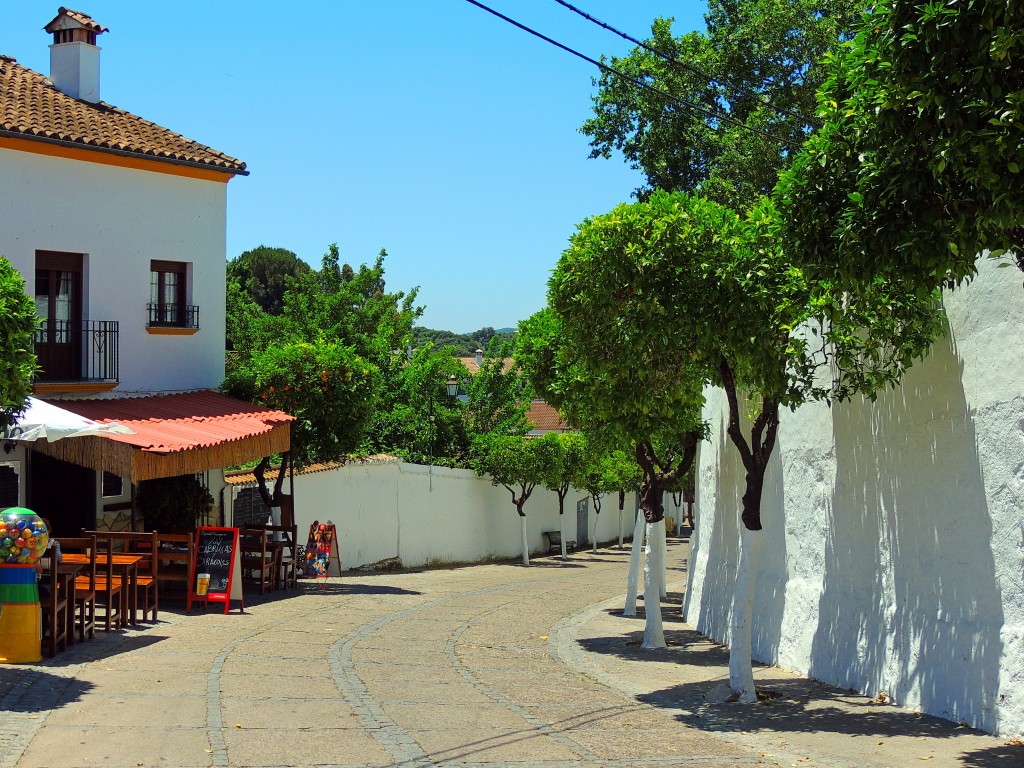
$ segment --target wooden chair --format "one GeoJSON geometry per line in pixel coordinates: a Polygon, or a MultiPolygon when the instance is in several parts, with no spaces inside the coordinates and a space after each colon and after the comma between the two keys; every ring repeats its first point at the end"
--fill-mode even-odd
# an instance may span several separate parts
{"type": "Polygon", "coordinates": [[[166,596],[169,590],[180,587],[183,600],[190,586],[191,568],[194,561],[195,538],[193,533],[172,534],[156,533],[154,539],[155,558],[153,575],[157,583],[157,592],[166,596]]]}
{"type": "Polygon", "coordinates": [[[262,530],[266,532],[268,550],[272,550],[277,562],[277,568],[274,575],[274,588],[297,588],[298,569],[299,565],[297,547],[297,525],[268,525],[254,526],[253,530],[262,530]]]}
{"type": "Polygon", "coordinates": [[[104,628],[107,632],[124,627],[126,618],[123,604],[124,590],[123,581],[116,571],[113,564],[113,557],[116,548],[112,539],[96,536],[97,568],[96,585],[97,605],[103,605],[105,610],[104,621],[104,628]]]}
{"type": "Polygon", "coordinates": [[[44,634],[42,640],[49,656],[53,657],[60,651],[66,650],[68,643],[68,630],[69,590],[63,589],[61,581],[58,577],[58,565],[56,557],[51,555],[47,564],[43,566],[40,594],[40,603],[44,618],[44,634]]]}
{"type": "Polygon", "coordinates": [[[89,563],[75,579],[74,609],[70,618],[76,619],[80,642],[95,637],[97,596],[96,590],[97,574],[97,557],[96,536],[75,538],[61,538],[59,541],[64,554],[83,554],[89,556],[89,563]]]}
{"type": "Polygon", "coordinates": [[[273,590],[277,582],[276,574],[280,572],[279,550],[272,547],[268,548],[268,540],[266,527],[240,529],[241,569],[243,578],[254,582],[259,585],[261,594],[265,593],[268,589],[273,590]]]}
{"type": "MultiPolygon", "coordinates": [[[[93,535],[109,539],[116,550],[122,553],[139,555],[143,557],[137,567],[135,603],[141,609],[143,622],[147,619],[148,614],[152,612],[152,621],[157,622],[159,599],[159,584],[156,575],[157,564],[153,554],[157,548],[157,532],[104,532],[83,530],[83,536],[93,535]]],[[[136,620],[132,617],[132,623],[136,620]]]]}

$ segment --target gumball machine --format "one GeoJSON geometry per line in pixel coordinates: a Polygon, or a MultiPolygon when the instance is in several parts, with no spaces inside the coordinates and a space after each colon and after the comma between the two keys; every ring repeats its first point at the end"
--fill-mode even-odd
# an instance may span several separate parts
{"type": "Polygon", "coordinates": [[[39,559],[43,557],[49,542],[49,533],[44,522],[33,511],[23,508],[9,508],[0,513],[0,663],[27,663],[41,661],[41,614],[36,570],[39,559]]]}

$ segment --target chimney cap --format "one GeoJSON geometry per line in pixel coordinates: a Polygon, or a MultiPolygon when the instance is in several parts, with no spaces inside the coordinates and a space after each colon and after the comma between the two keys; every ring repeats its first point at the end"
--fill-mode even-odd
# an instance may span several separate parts
{"type": "Polygon", "coordinates": [[[82,29],[95,34],[101,34],[110,30],[96,22],[89,15],[62,6],[58,10],[57,14],[43,29],[50,34],[59,30],[72,29],[82,29]]]}

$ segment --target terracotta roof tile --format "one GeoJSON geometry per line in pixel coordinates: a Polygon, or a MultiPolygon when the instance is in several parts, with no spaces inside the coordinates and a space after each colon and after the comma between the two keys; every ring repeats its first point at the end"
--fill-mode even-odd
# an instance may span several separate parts
{"type": "Polygon", "coordinates": [[[571,431],[572,427],[565,421],[554,407],[542,400],[533,400],[526,416],[532,430],[543,431],[571,431]]]}
{"type": "Polygon", "coordinates": [[[163,453],[207,447],[270,432],[275,426],[295,420],[290,414],[231,398],[209,390],[194,392],[154,396],[71,400],[59,400],[60,407],[99,422],[117,421],[136,432],[130,435],[112,434],[105,437],[146,450],[163,453]]]}
{"type": "Polygon", "coordinates": [[[119,151],[156,160],[182,162],[234,174],[246,174],[245,163],[142,118],[103,102],[94,104],[76,99],[60,91],[44,76],[19,64],[11,57],[0,55],[0,134],[19,138],[66,142],[101,151],[119,151]]]}
{"type": "MultiPolygon", "coordinates": [[[[295,475],[304,475],[330,471],[347,465],[370,464],[379,464],[398,463],[399,459],[395,456],[386,454],[380,454],[339,462],[319,462],[308,464],[301,469],[295,471],[295,475]]],[[[255,475],[251,470],[236,470],[224,473],[224,482],[229,485],[248,485],[257,483],[255,475]]],[[[265,479],[268,483],[276,481],[280,467],[276,466],[265,471],[265,479]]]]}
{"type": "Polygon", "coordinates": [[[108,32],[108,28],[104,27],[96,22],[87,14],[64,7],[60,7],[55,18],[44,27],[44,31],[51,32],[51,28],[58,19],[62,16],[66,16],[81,24],[84,28],[97,34],[101,33],[108,32]]]}

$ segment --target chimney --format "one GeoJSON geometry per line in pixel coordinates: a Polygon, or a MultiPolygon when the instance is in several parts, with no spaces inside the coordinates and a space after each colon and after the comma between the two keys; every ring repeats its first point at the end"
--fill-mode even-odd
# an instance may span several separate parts
{"type": "Polygon", "coordinates": [[[476,364],[478,368],[482,367],[483,359],[483,350],[478,348],[475,353],[475,358],[476,364]]]}
{"type": "Polygon", "coordinates": [[[109,31],[84,13],[60,7],[56,17],[43,28],[53,35],[53,43],[50,47],[50,79],[56,88],[69,96],[93,103],[100,102],[100,49],[96,44],[96,36],[109,31]]]}

